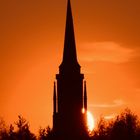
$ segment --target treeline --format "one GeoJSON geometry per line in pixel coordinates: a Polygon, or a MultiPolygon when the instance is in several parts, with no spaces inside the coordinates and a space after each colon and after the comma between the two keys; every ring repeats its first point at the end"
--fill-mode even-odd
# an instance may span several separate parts
{"type": "MultiPolygon", "coordinates": [[[[110,121],[106,121],[105,119],[101,118],[98,124],[96,129],[94,130],[93,131],[86,140],[140,140],[140,121],[138,117],[138,116],[133,113],[128,109],[127,108],[124,112],[117,116],[116,117],[116,118],[110,121]]],[[[58,140],[57,137],[55,137],[50,127],[44,128],[45,129],[40,128],[38,136],[37,136],[30,131],[29,123],[23,117],[19,116],[18,117],[18,121],[15,122],[14,125],[10,125],[9,127],[6,126],[4,121],[1,118],[0,123],[0,140],[58,140]]],[[[71,139],[74,140],[78,140],[74,138],[73,138],[71,139]]],[[[72,133],[73,132],[70,132],[70,136],[72,133]]],[[[77,139],[79,140],[81,140],[81,139],[77,139]]]]}
{"type": "Polygon", "coordinates": [[[48,126],[49,127],[42,129],[44,128],[40,128],[39,131],[39,136],[37,136],[30,131],[29,123],[28,123],[26,119],[21,116],[18,116],[18,121],[15,122],[14,125],[12,123],[8,128],[6,125],[3,119],[0,119],[0,140],[48,140],[48,139],[52,133],[52,131],[50,127],[48,126]]]}
{"type": "Polygon", "coordinates": [[[138,116],[133,113],[128,109],[127,108],[124,112],[117,116],[116,117],[114,120],[110,121],[106,121],[103,119],[101,119],[98,125],[96,131],[95,129],[91,138],[91,140],[140,140],[140,121],[138,117],[138,116]]]}

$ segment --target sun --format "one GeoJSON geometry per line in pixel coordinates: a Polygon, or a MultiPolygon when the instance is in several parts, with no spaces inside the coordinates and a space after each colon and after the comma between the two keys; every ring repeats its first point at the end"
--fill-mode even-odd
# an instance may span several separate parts
{"type": "MultiPolygon", "coordinates": [[[[89,111],[87,111],[87,124],[88,130],[89,132],[93,131],[93,130],[95,127],[95,120],[91,112],[89,111]]],[[[83,107],[82,112],[83,113],[85,113],[85,109],[83,107]]]]}
{"type": "Polygon", "coordinates": [[[92,116],[91,112],[87,111],[87,124],[89,132],[91,132],[95,127],[95,121],[93,115],[92,116]]]}

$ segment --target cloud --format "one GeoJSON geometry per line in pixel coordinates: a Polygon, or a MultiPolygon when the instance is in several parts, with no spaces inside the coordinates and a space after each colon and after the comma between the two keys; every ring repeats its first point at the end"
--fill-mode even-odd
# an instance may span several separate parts
{"type": "Polygon", "coordinates": [[[116,116],[117,115],[114,114],[105,116],[104,115],[104,119],[109,120],[115,118],[116,116]]]}
{"type": "Polygon", "coordinates": [[[81,60],[90,62],[95,61],[101,61],[117,63],[123,63],[129,61],[132,57],[133,59],[134,51],[132,48],[127,48],[121,45],[114,42],[97,42],[93,43],[85,43],[80,46],[83,48],[82,57],[81,55],[81,60]]]}
{"type": "Polygon", "coordinates": [[[89,107],[100,108],[110,108],[119,107],[125,104],[125,102],[123,100],[119,99],[118,100],[114,100],[113,103],[107,104],[109,103],[103,104],[90,104],[89,107]]]}

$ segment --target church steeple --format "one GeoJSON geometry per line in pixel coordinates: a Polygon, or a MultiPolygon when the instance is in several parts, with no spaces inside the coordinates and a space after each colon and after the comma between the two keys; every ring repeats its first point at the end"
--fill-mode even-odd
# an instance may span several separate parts
{"type": "Polygon", "coordinates": [[[56,100],[56,93],[55,84],[54,87],[54,111],[55,115],[53,115],[53,131],[57,133],[58,135],[63,136],[65,137],[59,139],[80,139],[87,135],[86,115],[82,113],[83,106],[85,105],[85,109],[86,108],[87,102],[86,92],[85,91],[85,96],[83,98],[83,82],[84,76],[85,75],[80,72],[80,66],[78,63],[77,59],[76,48],[74,32],[74,28],[70,0],[68,0],[67,10],[66,23],[65,35],[64,46],[63,59],[61,64],[59,68],[59,74],[56,75],[57,85],[57,103],[56,100]],[[71,135],[70,132],[74,132],[71,135]],[[84,101],[84,105],[83,104],[84,101]]]}
{"type": "Polygon", "coordinates": [[[75,38],[74,31],[73,19],[72,14],[71,5],[70,0],[68,0],[67,10],[66,23],[65,35],[64,46],[63,58],[62,62],[60,66],[60,69],[66,67],[70,66],[69,67],[69,68],[71,67],[72,69],[73,65],[75,67],[80,67],[79,63],[78,65],[76,50],[75,38]]]}

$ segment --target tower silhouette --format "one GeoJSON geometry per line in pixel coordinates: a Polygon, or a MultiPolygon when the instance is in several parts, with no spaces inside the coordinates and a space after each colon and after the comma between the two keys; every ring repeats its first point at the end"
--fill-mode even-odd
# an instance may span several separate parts
{"type": "Polygon", "coordinates": [[[86,81],[83,87],[83,85],[84,75],[80,73],[80,68],[81,68],[78,62],[77,57],[75,40],[74,29],[73,20],[71,7],[70,0],[68,0],[67,10],[66,23],[65,35],[64,46],[63,59],[61,64],[59,67],[59,74],[56,75],[57,84],[55,83],[54,82],[54,87],[53,108],[53,132],[59,135],[68,137],[70,135],[76,138],[81,137],[82,137],[87,134],[86,116],[87,106],[87,98],[86,85],[86,81]],[[85,113],[82,113],[82,112],[83,107],[85,111],[85,113]]]}

